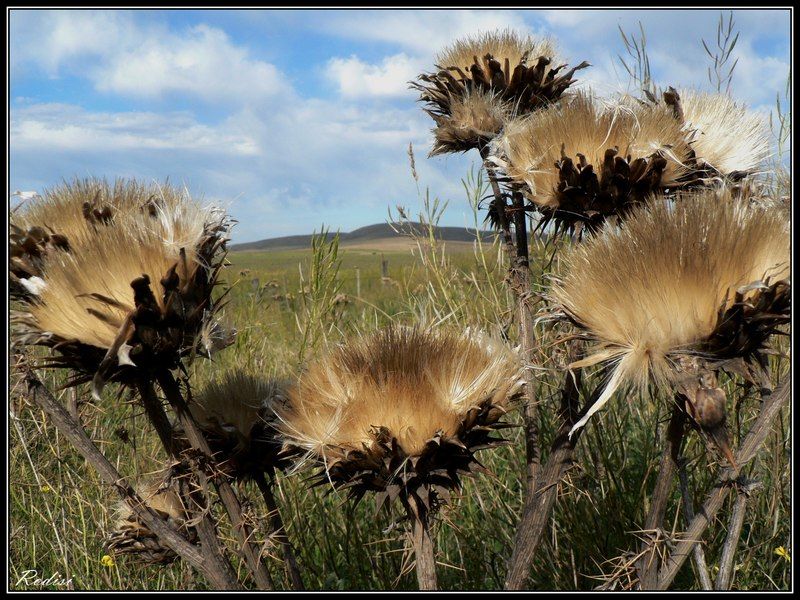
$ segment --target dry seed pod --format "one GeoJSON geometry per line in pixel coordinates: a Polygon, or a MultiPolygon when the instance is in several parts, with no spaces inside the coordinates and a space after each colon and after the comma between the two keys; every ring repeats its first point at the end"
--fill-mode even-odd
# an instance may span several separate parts
{"type": "Polygon", "coordinates": [[[555,107],[509,123],[494,144],[493,158],[506,174],[512,187],[520,189],[542,215],[540,228],[554,222],[557,231],[581,233],[584,227],[595,230],[607,219],[623,215],[653,194],[678,185],[687,170],[685,165],[691,151],[681,124],[674,117],[669,107],[648,105],[604,105],[591,95],[581,93],[555,107]]]}
{"type": "Polygon", "coordinates": [[[446,153],[465,152],[473,148],[485,146],[502,128],[511,115],[511,108],[492,92],[472,91],[451,100],[448,115],[440,114],[430,110],[426,111],[436,123],[434,146],[429,155],[433,156],[446,153]]]}
{"type": "Polygon", "coordinates": [[[230,476],[240,481],[259,473],[272,474],[274,470],[284,468],[288,463],[288,456],[281,451],[282,440],[278,439],[274,428],[275,408],[285,403],[284,392],[287,382],[268,379],[261,379],[236,370],[206,385],[193,398],[189,408],[197,423],[204,432],[221,469],[230,476]]]}
{"type": "Polygon", "coordinates": [[[331,482],[335,487],[347,489],[352,498],[360,499],[369,490],[377,493],[378,507],[397,498],[408,509],[410,504],[425,512],[435,509],[460,482],[460,478],[482,469],[473,454],[478,450],[503,444],[503,439],[493,437],[492,432],[509,426],[500,421],[511,399],[518,395],[521,384],[518,357],[499,342],[485,336],[393,326],[338,346],[310,365],[288,392],[288,405],[278,410],[279,428],[290,446],[300,450],[323,467],[316,477],[317,486],[331,482]]]}
{"type": "Polygon", "coordinates": [[[706,361],[698,356],[681,355],[675,361],[674,388],[676,392],[676,402],[683,402],[684,413],[689,416],[691,423],[704,434],[728,461],[731,466],[737,467],[730,445],[726,421],[727,394],[719,386],[715,371],[710,368],[706,361]]]}
{"type": "Polygon", "coordinates": [[[459,40],[436,57],[436,72],[422,74],[411,86],[420,92],[420,101],[426,104],[426,111],[436,122],[434,147],[431,154],[467,151],[474,148],[483,148],[511,116],[527,114],[556,102],[574,81],[573,76],[576,71],[590,65],[585,62],[565,72],[566,63],[550,68],[555,52],[550,40],[540,40],[505,30],[459,40]]]}
{"type": "MultiPolygon", "coordinates": [[[[118,515],[115,528],[108,536],[105,546],[110,553],[121,555],[130,555],[145,563],[152,564],[169,564],[177,558],[176,552],[162,543],[156,535],[144,524],[140,522],[128,505],[123,501],[118,506],[118,515]]],[[[147,505],[172,527],[185,535],[190,536],[190,540],[194,543],[194,531],[185,526],[187,514],[171,476],[171,471],[168,470],[144,485],[138,491],[139,495],[147,505]]]]}
{"type": "Polygon", "coordinates": [[[154,200],[148,190],[136,183],[118,184],[110,201],[117,209],[114,218],[100,224],[88,222],[83,216],[82,198],[101,184],[80,182],[46,193],[43,204],[31,202],[18,217],[24,225],[38,220],[56,231],[68,232],[69,252],[48,253],[44,256],[36,295],[25,300],[24,308],[12,312],[12,332],[15,343],[51,347],[57,354],[44,360],[48,366],[72,369],[72,385],[93,379],[95,396],[107,380],[129,383],[147,376],[152,369],[174,368],[181,357],[196,353],[201,332],[207,329],[219,306],[211,297],[224,257],[229,221],[223,213],[214,209],[204,209],[176,190],[162,193],[154,217],[145,207],[154,200]]]}
{"type": "Polygon", "coordinates": [[[790,320],[790,246],[789,225],[780,212],[753,208],[731,198],[728,192],[705,191],[682,195],[676,202],[657,201],[635,211],[621,228],[609,227],[566,254],[564,275],[552,287],[553,302],[596,344],[591,355],[573,366],[586,366],[599,363],[613,365],[608,385],[592,408],[573,430],[583,426],[590,416],[605,404],[617,388],[631,383],[644,390],[651,381],[670,392],[679,378],[675,365],[680,357],[697,355],[703,359],[702,371],[724,369],[752,379],[766,377],[761,372],[770,337],[790,320]]]}

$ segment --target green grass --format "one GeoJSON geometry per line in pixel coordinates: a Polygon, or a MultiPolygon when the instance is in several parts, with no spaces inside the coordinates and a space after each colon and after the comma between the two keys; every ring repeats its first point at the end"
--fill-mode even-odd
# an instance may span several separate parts
{"type": "MultiPolygon", "coordinates": [[[[452,327],[479,326],[517,338],[511,323],[511,300],[503,283],[505,269],[498,245],[487,244],[476,251],[451,252],[422,245],[419,252],[385,252],[393,284],[381,282],[381,252],[341,250],[338,272],[334,261],[312,274],[312,253],[295,251],[230,254],[229,282],[235,284],[225,316],[239,331],[237,342],[210,361],[196,361],[190,368],[195,388],[235,367],[265,376],[289,376],[296,372],[301,358],[358,330],[370,330],[390,322],[441,322],[452,327]],[[276,286],[255,294],[250,279],[258,277],[260,286],[274,280],[276,286]],[[355,268],[361,272],[361,298],[356,298],[355,268]],[[336,293],[347,294],[349,302],[332,304],[336,293]]],[[[117,498],[32,404],[11,390],[9,585],[14,589],[24,570],[35,569],[42,578],[57,573],[72,578],[73,589],[204,589],[205,583],[180,561],[168,567],[146,567],[122,557],[112,566],[102,565],[104,535],[112,525],[117,498]]],[[[612,570],[611,560],[639,546],[633,532],[642,526],[654,480],[667,412],[666,404],[619,398],[592,420],[579,446],[576,465],[560,488],[559,500],[537,555],[530,583],[538,589],[590,589],[612,570]]],[[[357,507],[323,488],[306,489],[306,471],[277,477],[277,496],[309,589],[416,589],[400,515],[377,514],[368,496],[357,507]]],[[[501,587],[523,498],[524,450],[519,429],[509,432],[513,444],[480,458],[494,475],[468,480],[458,496],[440,513],[435,528],[440,586],[445,589],[493,589],[501,587]]],[[[759,456],[745,471],[764,485],[750,502],[736,563],[735,589],[788,589],[792,564],[774,552],[779,546],[790,547],[790,439],[788,414],[783,414],[759,456]]],[[[86,390],[81,390],[82,414],[88,433],[126,476],[138,477],[155,470],[164,456],[139,407],[109,385],[100,404],[91,404],[86,390]],[[126,443],[117,434],[123,428],[131,435],[126,443]]],[[[541,347],[538,395],[545,452],[554,430],[562,353],[548,346],[561,332],[537,327],[541,347]]],[[[697,507],[714,482],[716,467],[704,444],[691,433],[684,454],[691,459],[690,477],[697,507]]],[[[707,531],[704,545],[710,568],[718,564],[730,509],[727,505],[707,531]]],[[[756,414],[758,401],[748,395],[740,405],[738,440],[756,414]]],[[[247,485],[244,490],[254,522],[263,522],[265,509],[255,489],[247,485]]],[[[698,584],[689,560],[674,583],[674,589],[696,589],[698,584]]],[[[667,526],[679,531],[684,527],[676,491],[669,503],[667,526]]],[[[270,558],[270,568],[280,587],[288,587],[278,558],[270,558]]],[[[536,253],[532,274],[540,282],[544,253],[536,253]]],[[[50,373],[45,380],[54,387],[60,380],[50,373]]],[[[776,376],[787,365],[775,362],[776,376]]],[[[730,387],[731,397],[743,395],[730,387]]],[[[518,412],[509,417],[519,423],[518,412]]]]}

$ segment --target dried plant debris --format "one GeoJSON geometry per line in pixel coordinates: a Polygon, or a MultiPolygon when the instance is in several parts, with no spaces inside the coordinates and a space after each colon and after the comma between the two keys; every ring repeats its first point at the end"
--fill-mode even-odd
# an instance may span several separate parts
{"type": "Polygon", "coordinates": [[[38,276],[25,287],[35,292],[21,298],[23,305],[12,312],[12,333],[15,344],[48,346],[56,353],[43,361],[46,366],[73,370],[72,385],[93,379],[95,396],[107,380],[131,383],[154,369],[174,368],[182,357],[207,351],[199,342],[202,332],[208,332],[221,304],[211,297],[224,261],[229,219],[218,209],[201,207],[177,190],[161,188],[158,196],[136,182],[118,183],[113,189],[103,183],[91,181],[69,184],[44,194],[43,204],[32,202],[18,217],[21,227],[47,227],[67,237],[69,251],[42,253],[38,276]],[[92,220],[83,216],[84,197],[97,195],[100,189],[113,216],[108,220],[92,220]]]}
{"type": "Polygon", "coordinates": [[[462,152],[483,147],[501,130],[505,122],[514,115],[522,115],[544,108],[557,101],[574,81],[573,77],[576,71],[590,65],[585,62],[565,72],[566,63],[550,68],[556,53],[550,41],[517,34],[512,31],[499,31],[460,40],[440,53],[436,59],[436,72],[422,74],[411,86],[420,92],[420,101],[427,105],[426,112],[437,122],[434,129],[435,143],[431,154],[462,152]]]}
{"type": "MultiPolygon", "coordinates": [[[[123,500],[117,507],[118,514],[114,530],[109,533],[106,542],[106,548],[109,553],[120,555],[129,555],[144,563],[151,564],[169,564],[177,558],[177,554],[167,546],[143,523],[139,520],[129,506],[123,500]]],[[[138,492],[144,503],[152,509],[170,526],[189,538],[192,542],[196,541],[196,533],[187,526],[187,514],[178,490],[178,483],[173,477],[173,469],[166,469],[150,481],[141,485],[138,492]]]]}
{"type": "Polygon", "coordinates": [[[609,227],[566,254],[563,275],[553,284],[552,301],[595,345],[589,357],[572,366],[607,365],[612,369],[608,385],[596,403],[575,428],[581,427],[622,386],[631,384],[644,391],[651,382],[671,392],[680,374],[680,357],[700,357],[704,363],[703,370],[725,368],[753,379],[769,350],[769,340],[790,318],[790,227],[781,212],[750,207],[747,203],[733,199],[728,192],[708,190],[680,195],[675,202],[657,201],[635,211],[622,227],[609,227]]]}
{"type": "Polygon", "coordinates": [[[501,420],[510,402],[520,393],[519,358],[496,339],[468,332],[464,334],[392,326],[338,347],[311,364],[289,391],[287,407],[279,411],[280,429],[289,444],[323,467],[315,477],[317,486],[330,482],[334,487],[348,490],[351,497],[359,499],[368,491],[376,492],[379,507],[398,498],[404,506],[432,510],[447,499],[449,491],[459,486],[461,477],[484,470],[475,457],[476,451],[505,443],[492,433],[509,426],[501,420]]]}

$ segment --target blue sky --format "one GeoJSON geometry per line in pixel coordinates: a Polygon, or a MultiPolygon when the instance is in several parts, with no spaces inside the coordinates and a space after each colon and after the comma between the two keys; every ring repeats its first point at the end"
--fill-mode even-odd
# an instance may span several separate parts
{"type": "MultiPolygon", "coordinates": [[[[588,59],[594,67],[581,72],[580,84],[606,95],[630,89],[616,56],[624,50],[617,26],[631,32],[643,22],[654,78],[658,84],[708,89],[707,60],[700,40],[714,41],[719,11],[568,10],[506,11],[35,11],[13,10],[10,14],[10,190],[38,191],[73,176],[133,176],[186,185],[194,195],[225,204],[239,223],[234,231],[234,242],[310,232],[323,224],[345,231],[387,219],[387,208],[400,204],[415,212],[419,209],[417,190],[408,165],[407,147],[413,143],[421,184],[450,203],[442,224],[470,225],[460,181],[476,159],[474,155],[426,158],[431,142],[430,123],[405,83],[432,66],[434,53],[460,36],[501,27],[556,38],[561,55],[572,64],[588,59]]],[[[790,67],[790,13],[786,10],[734,11],[734,21],[742,34],[732,55],[739,59],[733,82],[733,95],[765,115],[774,107],[776,95],[784,90],[790,67]]]]}

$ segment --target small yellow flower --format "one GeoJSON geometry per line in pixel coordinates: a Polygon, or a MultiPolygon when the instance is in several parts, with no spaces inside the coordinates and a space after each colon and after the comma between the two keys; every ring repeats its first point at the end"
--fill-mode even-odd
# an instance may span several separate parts
{"type": "Polygon", "coordinates": [[[115,562],[112,556],[105,554],[107,555],[103,555],[100,561],[102,565],[108,568],[109,568],[115,565],[115,562]]]}
{"type": "Polygon", "coordinates": [[[44,493],[48,493],[52,492],[52,488],[51,487],[47,485],[43,485],[42,487],[41,485],[41,491],[44,493]]]}
{"type": "Polygon", "coordinates": [[[788,562],[791,562],[791,558],[789,553],[787,549],[783,546],[779,546],[774,550],[774,554],[775,554],[783,558],[788,562]]]}

